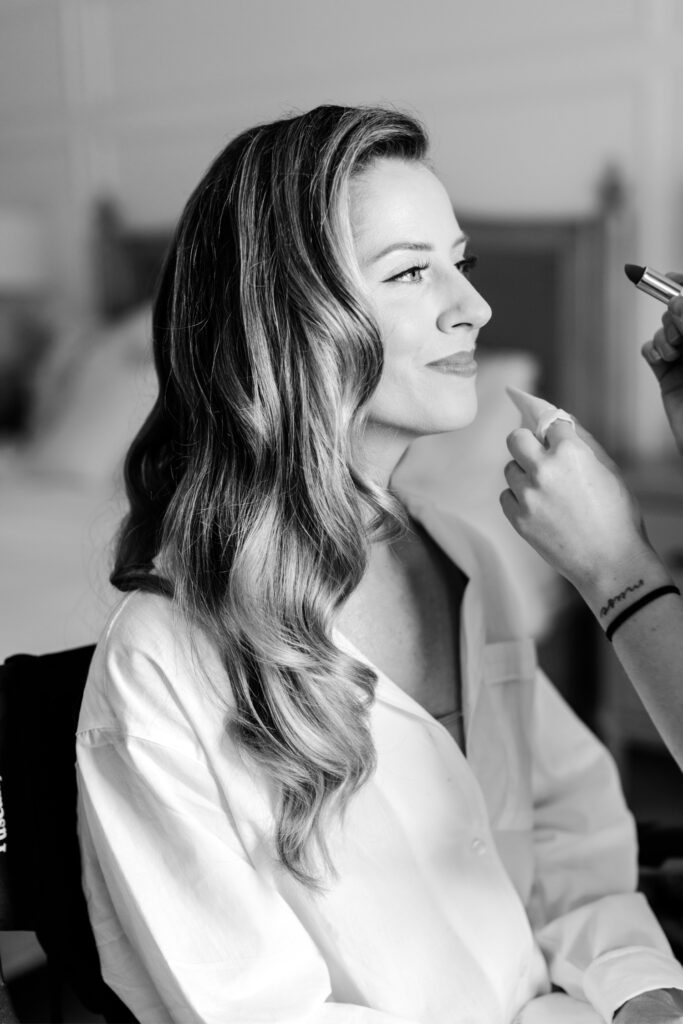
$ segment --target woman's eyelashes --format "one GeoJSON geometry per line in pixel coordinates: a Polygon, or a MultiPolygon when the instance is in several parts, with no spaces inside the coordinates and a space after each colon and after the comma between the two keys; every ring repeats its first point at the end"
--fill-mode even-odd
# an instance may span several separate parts
{"type": "Polygon", "coordinates": [[[456,267],[464,277],[469,277],[478,264],[478,258],[474,253],[465,257],[455,264],[456,267]]]}
{"type": "Polygon", "coordinates": [[[411,283],[416,283],[422,280],[422,273],[429,268],[430,264],[425,262],[425,263],[416,264],[404,271],[389,278],[388,282],[411,283]]]}
{"type": "MultiPolygon", "coordinates": [[[[414,265],[402,272],[389,278],[387,282],[410,283],[417,283],[423,280],[422,274],[431,267],[428,261],[414,265]]],[[[454,264],[457,270],[465,277],[469,277],[479,261],[476,255],[468,255],[454,264]]]]}

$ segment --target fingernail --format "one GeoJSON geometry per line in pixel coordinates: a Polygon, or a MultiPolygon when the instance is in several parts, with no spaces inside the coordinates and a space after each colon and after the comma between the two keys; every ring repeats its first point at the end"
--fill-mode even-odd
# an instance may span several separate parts
{"type": "Polygon", "coordinates": [[[670,324],[666,326],[665,334],[666,338],[669,342],[673,344],[680,340],[680,333],[674,325],[670,324]]]}
{"type": "Polygon", "coordinates": [[[656,349],[652,348],[647,354],[646,357],[650,363],[658,362],[662,360],[662,356],[660,354],[656,349]]]}

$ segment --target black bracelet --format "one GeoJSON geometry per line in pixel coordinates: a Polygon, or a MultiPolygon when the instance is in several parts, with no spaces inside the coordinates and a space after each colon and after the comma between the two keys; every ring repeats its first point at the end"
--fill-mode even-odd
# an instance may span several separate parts
{"type": "Polygon", "coordinates": [[[668,584],[657,588],[641,597],[626,609],[613,619],[605,631],[606,638],[611,641],[614,633],[617,629],[635,613],[648,604],[663,595],[671,593],[680,595],[680,591],[678,587],[672,584],[668,584]]]}

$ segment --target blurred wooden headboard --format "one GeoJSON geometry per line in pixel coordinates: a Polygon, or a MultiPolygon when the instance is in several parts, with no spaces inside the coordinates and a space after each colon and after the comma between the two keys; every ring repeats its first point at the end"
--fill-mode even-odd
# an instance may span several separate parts
{"type": "Polygon", "coordinates": [[[172,233],[172,228],[144,229],[132,227],[125,223],[115,202],[110,199],[102,199],[95,205],[92,234],[96,311],[100,319],[106,322],[114,321],[152,297],[172,233]]]}

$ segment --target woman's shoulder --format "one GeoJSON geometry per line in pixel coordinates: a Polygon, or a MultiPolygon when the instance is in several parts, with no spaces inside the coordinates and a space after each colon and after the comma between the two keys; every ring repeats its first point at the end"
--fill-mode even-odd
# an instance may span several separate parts
{"type": "Polygon", "coordinates": [[[112,612],[95,649],[85,689],[79,723],[79,731],[104,730],[150,738],[163,743],[165,731],[174,732],[178,723],[186,723],[203,714],[211,714],[212,700],[215,705],[220,694],[223,716],[229,691],[227,675],[217,651],[200,630],[188,623],[173,601],[161,595],[135,591],[124,596],[112,612]]]}
{"type": "Polygon", "coordinates": [[[155,651],[161,653],[168,648],[168,643],[171,638],[188,632],[188,626],[179,614],[178,610],[171,599],[160,594],[136,590],[125,594],[114,607],[111,612],[96,646],[96,651],[126,650],[134,648],[151,653],[155,651]]]}
{"type": "Polygon", "coordinates": [[[193,644],[193,631],[172,600],[162,595],[138,590],[127,593],[113,609],[96,645],[91,668],[90,677],[100,674],[115,678],[135,666],[139,669],[146,664],[164,672],[176,672],[183,653],[193,644]]]}

